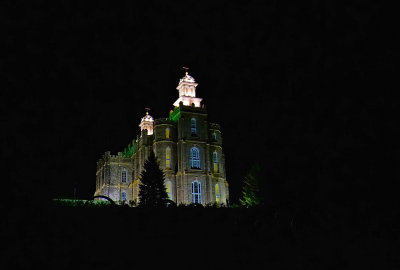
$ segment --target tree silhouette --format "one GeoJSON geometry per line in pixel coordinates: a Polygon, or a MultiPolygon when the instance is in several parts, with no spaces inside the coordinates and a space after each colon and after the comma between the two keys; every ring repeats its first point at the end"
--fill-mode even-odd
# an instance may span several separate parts
{"type": "Polygon", "coordinates": [[[168,199],[168,195],[164,184],[164,180],[165,176],[163,171],[160,169],[159,164],[157,160],[153,151],[152,150],[148,158],[145,162],[143,171],[141,173],[141,180],[139,192],[139,206],[152,207],[161,207],[166,205],[168,199]]]}
{"type": "Polygon", "coordinates": [[[259,176],[260,168],[258,163],[257,163],[252,166],[252,167],[250,171],[246,177],[245,178],[242,196],[243,198],[239,200],[241,205],[247,207],[252,207],[256,206],[260,204],[259,191],[259,176]]]}

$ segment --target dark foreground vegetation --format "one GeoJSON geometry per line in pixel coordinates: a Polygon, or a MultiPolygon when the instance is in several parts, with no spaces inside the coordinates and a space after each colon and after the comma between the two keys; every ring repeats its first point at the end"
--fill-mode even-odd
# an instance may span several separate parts
{"type": "Polygon", "coordinates": [[[397,253],[399,222],[392,218],[390,223],[384,221],[382,216],[361,215],[353,213],[349,210],[337,211],[326,211],[322,205],[305,211],[286,208],[206,208],[199,206],[192,206],[156,209],[133,208],[120,206],[88,207],[77,207],[49,206],[47,207],[12,209],[2,219],[1,239],[3,243],[7,243],[7,249],[2,252],[0,269],[39,269],[46,266],[52,269],[138,269],[139,266],[150,270],[154,264],[164,268],[207,269],[283,269],[394,269],[400,266],[397,253]]]}

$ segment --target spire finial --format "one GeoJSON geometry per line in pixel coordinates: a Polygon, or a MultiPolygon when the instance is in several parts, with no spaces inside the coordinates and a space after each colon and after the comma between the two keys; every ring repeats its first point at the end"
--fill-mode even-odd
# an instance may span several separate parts
{"type": "Polygon", "coordinates": [[[148,115],[148,113],[151,109],[147,107],[145,108],[146,112],[146,115],[148,115]]]}
{"type": "Polygon", "coordinates": [[[186,71],[185,73],[187,76],[189,68],[184,66],[185,67],[181,67],[186,71]]]}

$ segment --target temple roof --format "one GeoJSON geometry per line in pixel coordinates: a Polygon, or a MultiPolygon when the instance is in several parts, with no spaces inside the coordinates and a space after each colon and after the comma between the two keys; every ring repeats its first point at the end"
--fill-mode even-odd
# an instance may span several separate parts
{"type": "Polygon", "coordinates": [[[181,79],[180,79],[179,83],[184,82],[186,82],[195,83],[195,79],[186,72],[185,76],[181,79]]]}
{"type": "Polygon", "coordinates": [[[152,116],[147,113],[149,112],[146,112],[146,114],[142,119],[141,117],[141,122],[154,122],[154,120],[152,116]]]}

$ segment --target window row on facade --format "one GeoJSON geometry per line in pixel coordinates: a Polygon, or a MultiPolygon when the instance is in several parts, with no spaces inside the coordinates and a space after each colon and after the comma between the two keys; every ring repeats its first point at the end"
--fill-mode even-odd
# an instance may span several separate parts
{"type": "MultiPolygon", "coordinates": [[[[192,147],[190,150],[189,158],[189,162],[190,168],[195,169],[201,169],[201,164],[200,151],[198,147],[192,147]]],[[[218,173],[219,171],[219,159],[217,151],[214,151],[212,155],[212,168],[214,173],[218,173]]],[[[167,169],[171,169],[171,148],[167,146],[165,153],[165,168],[167,169]]],[[[124,169],[122,169],[120,177],[120,181],[123,183],[127,183],[127,171],[124,169]]],[[[102,185],[104,183],[105,177],[105,171],[106,170],[102,169],[101,177],[99,177],[98,182],[98,187],[102,185]]]]}
{"type": "MultiPolygon", "coordinates": [[[[193,136],[197,135],[199,130],[198,129],[197,121],[194,117],[193,119],[192,117],[190,127],[191,133],[193,136]]],[[[165,137],[166,139],[170,139],[171,137],[171,131],[169,127],[166,127],[165,130],[165,137]]],[[[213,141],[217,141],[217,136],[216,132],[213,132],[211,136],[213,141]]]]}
{"type": "MultiPolygon", "coordinates": [[[[202,197],[202,186],[200,181],[196,180],[192,182],[191,187],[192,203],[197,203],[201,204],[203,202],[202,197]]],[[[215,202],[219,204],[221,200],[221,195],[219,185],[220,184],[216,184],[215,187],[215,202]]]]}
{"type": "MultiPolygon", "coordinates": [[[[189,163],[191,168],[196,169],[200,169],[201,167],[200,155],[200,151],[198,147],[193,147],[190,149],[189,158],[189,163]]],[[[212,159],[213,165],[213,172],[218,174],[219,170],[219,160],[217,151],[215,151],[214,150],[212,159]]],[[[171,169],[171,148],[167,147],[165,151],[165,168],[167,169],[171,169]]]]}
{"type": "MultiPolygon", "coordinates": [[[[196,203],[201,204],[203,201],[202,190],[202,186],[200,181],[196,180],[194,180],[191,184],[192,203],[196,203]]],[[[168,194],[168,198],[173,201],[172,186],[172,182],[170,181],[166,181],[165,185],[167,194],[168,194]]],[[[219,184],[215,184],[215,202],[219,204],[221,200],[221,195],[220,191],[219,184]]],[[[126,192],[121,192],[121,200],[126,202],[127,198],[126,192]]]]}

